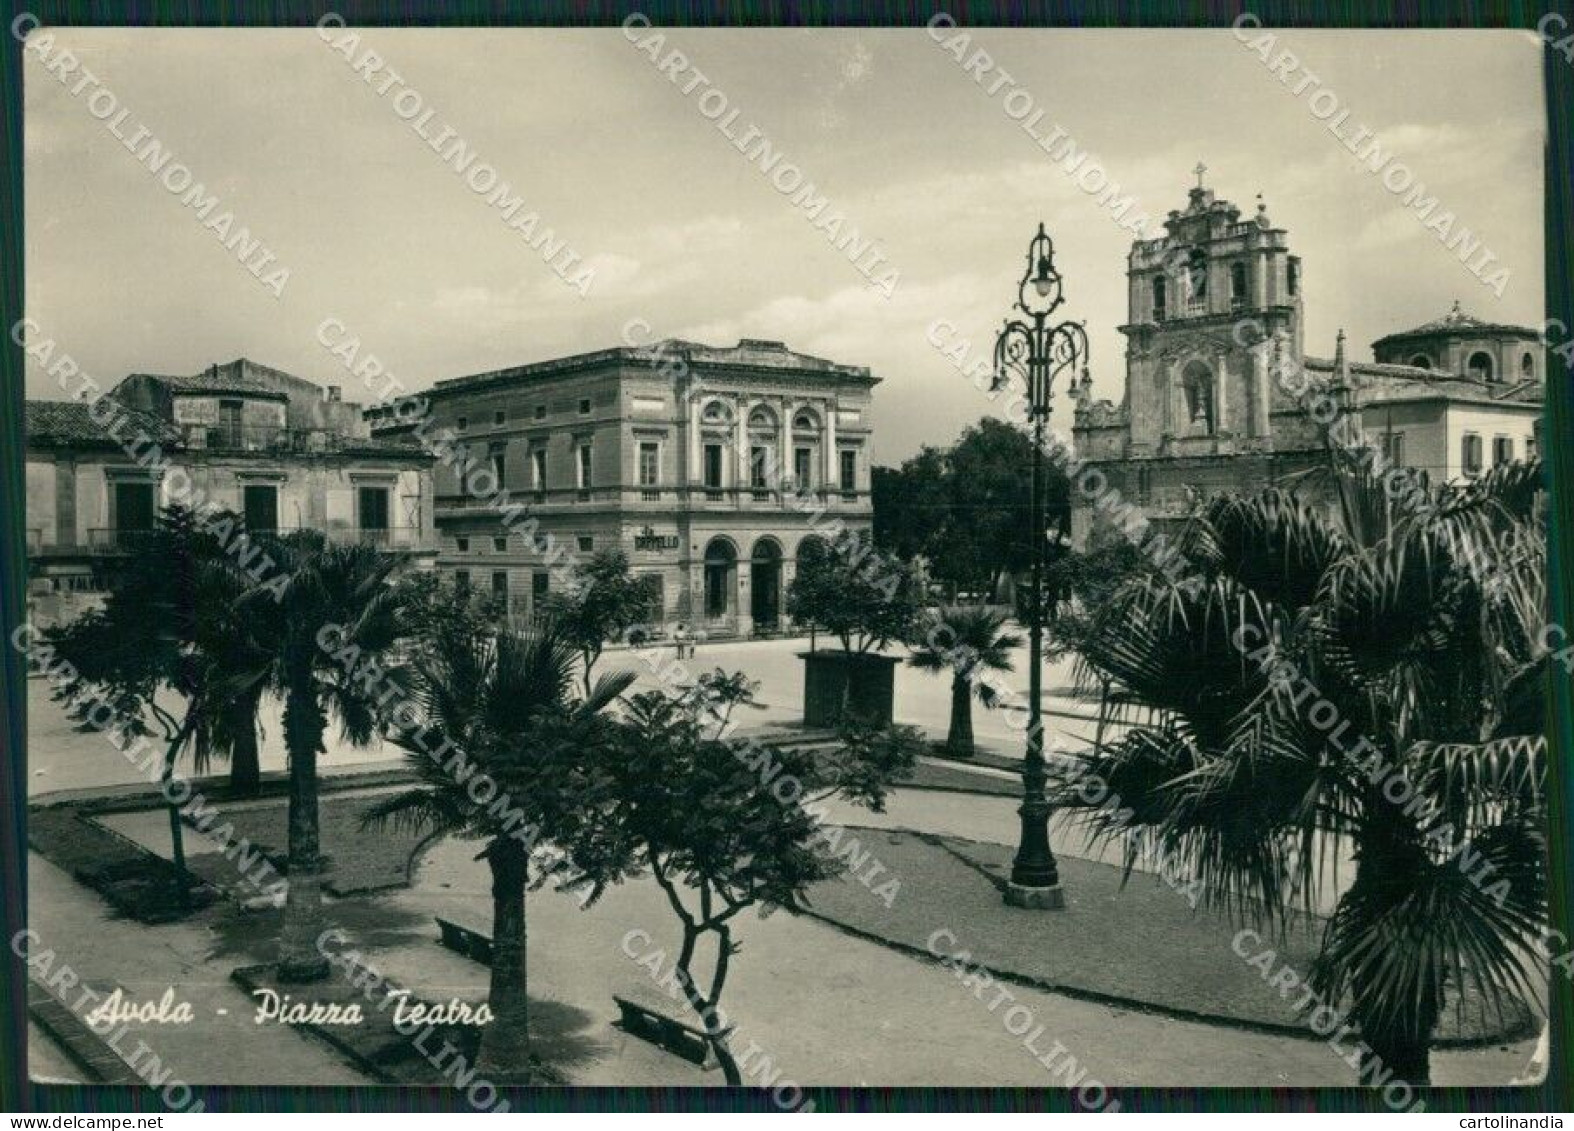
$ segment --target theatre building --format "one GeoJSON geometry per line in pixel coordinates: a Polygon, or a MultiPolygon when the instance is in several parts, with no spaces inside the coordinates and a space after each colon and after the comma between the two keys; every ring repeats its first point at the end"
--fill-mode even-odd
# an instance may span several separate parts
{"type": "MultiPolygon", "coordinates": [[[[451,438],[459,455],[434,469],[439,571],[505,599],[512,618],[529,619],[555,585],[546,539],[579,562],[604,549],[622,548],[637,575],[653,578],[660,593],[660,621],[670,626],[681,621],[712,636],[767,635],[785,629],[784,596],[805,542],[812,537],[870,528],[871,390],[878,380],[864,367],[840,364],[792,351],[781,342],[746,339],[727,349],[670,339],[647,347],[621,347],[437,382],[429,391],[425,436],[451,438]],[[503,506],[517,507],[534,530],[505,517],[503,506]]],[[[398,427],[385,411],[370,414],[376,435],[398,427]]]]}

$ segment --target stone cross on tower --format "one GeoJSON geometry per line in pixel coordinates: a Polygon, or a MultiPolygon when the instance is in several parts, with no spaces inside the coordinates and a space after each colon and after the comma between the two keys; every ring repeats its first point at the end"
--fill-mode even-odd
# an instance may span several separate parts
{"type": "Polygon", "coordinates": [[[1207,172],[1207,167],[1200,160],[1192,171],[1198,177],[1197,189],[1203,188],[1203,175],[1207,172]]]}

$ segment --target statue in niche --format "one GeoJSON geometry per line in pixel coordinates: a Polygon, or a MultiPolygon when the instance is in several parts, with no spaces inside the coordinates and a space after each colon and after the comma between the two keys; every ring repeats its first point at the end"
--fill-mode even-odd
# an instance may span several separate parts
{"type": "Polygon", "coordinates": [[[1184,398],[1186,418],[1192,430],[1212,434],[1215,428],[1213,377],[1211,371],[1200,362],[1192,362],[1186,366],[1182,378],[1182,390],[1184,398]]]}

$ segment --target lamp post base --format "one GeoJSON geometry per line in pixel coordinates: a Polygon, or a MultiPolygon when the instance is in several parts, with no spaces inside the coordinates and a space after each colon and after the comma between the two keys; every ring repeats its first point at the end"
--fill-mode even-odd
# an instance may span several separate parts
{"type": "Polygon", "coordinates": [[[1008,882],[1004,889],[1004,900],[1007,905],[1024,909],[1041,910],[1053,910],[1064,909],[1066,900],[1059,884],[1047,887],[1037,887],[1008,882]]]}

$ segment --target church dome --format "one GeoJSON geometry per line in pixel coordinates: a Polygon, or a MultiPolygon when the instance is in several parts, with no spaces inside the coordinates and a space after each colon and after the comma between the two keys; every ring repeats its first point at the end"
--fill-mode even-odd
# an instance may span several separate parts
{"type": "Polygon", "coordinates": [[[1468,376],[1485,383],[1541,379],[1543,359],[1536,345],[1541,335],[1530,327],[1484,321],[1464,311],[1457,300],[1449,312],[1410,330],[1387,335],[1371,343],[1374,357],[1379,364],[1396,364],[1468,376]]]}

